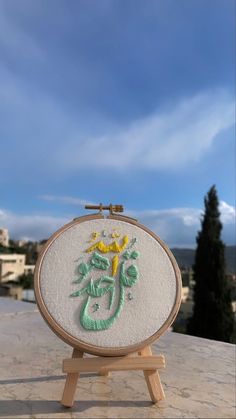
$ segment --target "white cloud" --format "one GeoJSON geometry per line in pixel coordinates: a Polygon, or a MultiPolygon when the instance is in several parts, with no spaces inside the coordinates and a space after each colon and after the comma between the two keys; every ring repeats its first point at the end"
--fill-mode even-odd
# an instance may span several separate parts
{"type": "MultiPolygon", "coordinates": [[[[194,96],[183,98],[164,111],[160,109],[142,118],[121,125],[112,118],[106,118],[101,106],[96,107],[91,85],[98,75],[97,82],[93,85],[100,85],[101,76],[92,65],[85,65],[83,58],[77,57],[80,76],[77,80],[76,106],[70,104],[69,95],[67,101],[48,88],[54,83],[46,84],[37,76],[37,83],[33,83],[31,77],[25,77],[24,71],[17,72],[14,65],[12,72],[9,63],[19,57],[30,59],[29,76],[33,68],[32,63],[41,65],[48,62],[49,50],[43,39],[31,28],[36,18],[44,16],[44,9],[40,2],[29,2],[23,8],[6,0],[0,3],[0,52],[10,57],[9,61],[2,61],[0,72],[0,105],[3,121],[2,128],[8,154],[2,163],[10,175],[13,166],[18,173],[25,172],[27,176],[30,169],[37,170],[40,176],[58,176],[85,168],[127,170],[136,168],[158,170],[175,170],[197,161],[210,149],[217,134],[231,126],[234,120],[234,111],[232,98],[223,90],[206,91],[194,96]],[[11,145],[14,141],[15,154],[8,145],[8,138],[11,145]],[[22,166],[24,160],[24,170],[19,170],[22,166]],[[31,158],[25,159],[26,153],[31,158]],[[27,26],[27,18],[31,24],[27,26]]],[[[75,66],[70,64],[70,60],[64,60],[65,73],[75,78],[75,66]]],[[[43,67],[47,78],[47,66],[43,67]]],[[[105,70],[105,78],[110,75],[105,70]]]]}
{"type": "Polygon", "coordinates": [[[47,238],[59,228],[66,223],[70,221],[69,217],[58,217],[38,215],[21,215],[17,214],[4,210],[0,210],[0,226],[8,228],[11,238],[16,239],[22,239],[26,237],[30,240],[39,240],[47,238]]]}
{"type": "Polygon", "coordinates": [[[216,91],[200,94],[181,101],[173,108],[165,112],[157,112],[147,117],[135,121],[127,128],[115,129],[99,137],[86,138],[78,144],[69,141],[58,152],[57,157],[67,169],[78,169],[86,167],[121,169],[143,168],[172,170],[198,160],[209,150],[215,137],[225,129],[229,128],[234,122],[234,103],[224,91],[216,91]]]}
{"type": "MultiPolygon", "coordinates": [[[[172,209],[158,210],[134,211],[127,211],[127,214],[134,217],[151,229],[164,241],[171,247],[195,247],[195,237],[200,228],[200,221],[202,210],[197,208],[170,208],[172,209]]],[[[0,210],[0,227],[4,227],[9,229],[11,237],[17,239],[27,237],[32,240],[38,240],[46,238],[67,222],[71,221],[72,217],[58,217],[38,215],[20,215],[4,210],[0,210]]],[[[220,203],[221,219],[223,223],[223,233],[222,237],[226,244],[235,244],[235,208],[222,201],[220,203]]]]}
{"type": "Polygon", "coordinates": [[[236,217],[236,208],[230,205],[223,201],[221,201],[219,207],[219,208],[221,215],[221,219],[224,224],[228,224],[235,223],[236,217]]]}
{"type": "MultiPolygon", "coordinates": [[[[130,215],[139,219],[141,223],[145,224],[166,242],[170,247],[194,247],[196,244],[195,238],[200,228],[200,221],[203,210],[196,208],[170,208],[172,209],[146,211],[136,212],[131,210],[130,215]]],[[[235,208],[221,200],[219,207],[221,215],[221,220],[223,224],[223,228],[222,237],[226,244],[235,244],[236,239],[235,234],[235,208]]]]}
{"type": "Polygon", "coordinates": [[[101,114],[78,105],[78,115],[65,108],[63,103],[55,97],[46,94],[42,88],[33,90],[26,80],[21,80],[5,66],[0,66],[0,108],[4,122],[3,137],[7,126],[9,141],[5,141],[6,157],[2,163],[5,170],[9,170],[9,177],[12,172],[12,167],[21,174],[28,176],[28,172],[33,170],[43,178],[63,177],[84,169],[108,169],[128,172],[134,169],[147,169],[169,171],[177,170],[199,161],[212,147],[215,137],[234,123],[234,110],[233,101],[224,90],[217,90],[213,92],[207,92],[181,100],[165,111],[159,110],[146,117],[134,120],[127,125],[121,125],[105,118],[101,114]],[[32,95],[36,95],[37,99],[32,108],[32,95]],[[14,151],[7,145],[14,143],[14,151]],[[25,159],[26,153],[30,155],[30,159],[25,159]],[[12,115],[14,115],[14,124],[12,124],[12,115]],[[21,168],[23,159],[25,168],[21,168]]]}

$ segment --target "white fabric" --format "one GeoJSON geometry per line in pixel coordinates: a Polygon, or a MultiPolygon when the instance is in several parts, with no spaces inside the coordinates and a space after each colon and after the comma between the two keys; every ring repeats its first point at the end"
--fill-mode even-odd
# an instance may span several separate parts
{"type": "MultiPolygon", "coordinates": [[[[73,226],[61,234],[50,246],[43,259],[40,274],[40,284],[42,296],[49,313],[62,328],[76,338],[90,344],[109,348],[127,346],[141,342],[155,333],[166,321],[174,306],[176,293],[176,282],[175,273],[171,262],[167,254],[160,244],[149,234],[142,229],[126,222],[107,219],[98,219],[81,223],[73,226]],[[126,288],[126,296],[123,310],[110,329],[103,331],[87,331],[80,324],[80,310],[86,296],[70,297],[71,293],[84,287],[90,277],[95,279],[104,274],[111,275],[111,270],[106,272],[97,270],[91,271],[87,279],[81,284],[72,283],[78,276],[76,269],[81,262],[86,262],[91,258],[91,254],[84,251],[91,245],[90,241],[92,232],[102,233],[104,229],[109,236],[100,238],[107,244],[115,240],[119,242],[124,235],[128,235],[130,240],[135,237],[138,241],[132,248],[140,253],[140,258],[132,262],[139,268],[139,281],[131,288],[126,288]],[[112,239],[110,235],[115,228],[120,234],[120,238],[112,239]],[[129,291],[134,298],[129,302],[128,297],[129,291]]],[[[94,299],[94,303],[99,303],[101,308],[93,314],[95,318],[108,318],[115,309],[118,301],[119,293],[118,289],[119,273],[116,273],[116,297],[112,310],[108,310],[108,295],[100,298],[94,299]]],[[[109,253],[104,255],[111,260],[115,253],[109,253]]]]}

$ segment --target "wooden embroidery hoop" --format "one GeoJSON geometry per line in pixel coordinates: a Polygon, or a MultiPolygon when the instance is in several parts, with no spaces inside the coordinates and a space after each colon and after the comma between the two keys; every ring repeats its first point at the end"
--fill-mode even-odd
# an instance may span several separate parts
{"type": "Polygon", "coordinates": [[[74,402],[74,397],[78,379],[81,372],[97,372],[101,375],[108,376],[110,371],[135,370],[143,370],[145,379],[147,384],[151,399],[154,403],[165,398],[159,375],[158,370],[165,367],[165,359],[163,355],[156,356],[152,354],[151,348],[151,344],[164,333],[173,322],[178,312],[181,300],[181,275],[177,264],[172,254],[168,248],[154,233],[134,219],[126,216],[113,214],[116,212],[123,212],[123,206],[119,205],[114,205],[104,206],[101,204],[98,206],[85,206],[86,209],[99,209],[98,213],[77,218],[64,226],[51,236],[47,242],[40,255],[35,268],[34,283],[36,301],[43,317],[49,326],[60,338],[73,347],[72,358],[63,360],[63,372],[67,373],[67,377],[61,402],[63,406],[72,407],[74,402]],[[98,219],[105,219],[103,210],[109,210],[109,215],[105,218],[121,221],[132,224],[142,229],[152,236],[164,249],[170,260],[174,270],[176,282],[176,295],[175,302],[168,318],[159,330],[147,339],[137,344],[119,348],[98,347],[79,340],[65,331],[55,320],[51,315],[48,310],[43,299],[40,287],[40,271],[44,257],[52,243],[63,233],[74,225],[88,221],[98,219]],[[97,357],[82,358],[86,353],[96,355],[97,357]]]}

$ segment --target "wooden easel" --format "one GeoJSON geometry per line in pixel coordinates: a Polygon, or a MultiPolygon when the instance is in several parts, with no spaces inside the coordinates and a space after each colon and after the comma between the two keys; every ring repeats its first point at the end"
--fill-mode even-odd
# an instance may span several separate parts
{"type": "Polygon", "coordinates": [[[62,405],[68,407],[72,407],[74,402],[74,397],[80,372],[97,372],[101,375],[108,376],[110,371],[135,370],[143,370],[144,375],[148,388],[152,402],[155,403],[165,398],[165,396],[157,369],[165,368],[165,359],[163,355],[156,356],[152,354],[151,347],[147,346],[138,352],[138,355],[134,353],[124,356],[116,357],[95,357],[83,358],[84,352],[77,349],[73,349],[72,358],[63,360],[63,372],[67,373],[67,377],[61,402],[62,405]]]}

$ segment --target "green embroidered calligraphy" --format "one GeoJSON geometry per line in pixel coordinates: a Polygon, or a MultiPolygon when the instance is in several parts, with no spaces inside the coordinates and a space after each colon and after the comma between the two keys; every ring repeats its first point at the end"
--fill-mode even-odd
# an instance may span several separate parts
{"type": "MultiPolygon", "coordinates": [[[[127,235],[122,238],[121,244],[115,241],[109,244],[99,241],[85,251],[90,252],[96,249],[87,263],[81,262],[77,267],[78,278],[72,283],[81,284],[87,280],[87,284],[79,290],[72,293],[69,297],[84,297],[84,301],[80,313],[80,322],[84,329],[96,331],[105,330],[111,327],[120,314],[125,304],[125,287],[131,288],[138,281],[139,275],[137,266],[132,263],[139,257],[139,252],[132,250],[127,250],[121,255],[122,252],[125,248],[130,249],[137,242],[136,238],[131,239],[130,243],[127,235]],[[108,296],[108,310],[112,309],[115,299],[115,295],[118,291],[117,305],[108,318],[104,319],[94,318],[93,313],[97,312],[100,308],[100,304],[97,303],[97,299],[107,294],[108,296]],[[109,275],[103,275],[97,279],[88,278],[89,274],[92,274],[94,270],[106,271],[110,270],[109,275]],[[105,253],[109,252],[119,254],[114,256],[110,262],[109,258],[99,254],[98,251],[105,253]],[[123,259],[120,263],[119,259],[120,255],[123,259]],[[115,285],[118,281],[118,287],[115,285]],[[93,302],[96,298],[96,303],[93,302]],[[93,309],[91,312],[91,306],[93,309]]],[[[111,236],[117,238],[118,234],[113,234],[111,236]]],[[[128,296],[128,301],[134,299],[128,296]]]]}

